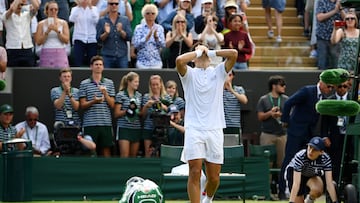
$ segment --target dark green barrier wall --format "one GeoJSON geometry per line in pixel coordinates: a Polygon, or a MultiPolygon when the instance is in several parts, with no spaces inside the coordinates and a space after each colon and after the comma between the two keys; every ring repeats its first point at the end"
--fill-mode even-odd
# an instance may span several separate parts
{"type": "MultiPolygon", "coordinates": [[[[32,200],[83,200],[85,195],[87,199],[94,200],[109,200],[120,199],[126,180],[133,176],[137,176],[150,179],[160,185],[161,174],[160,163],[160,159],[152,158],[154,159],[139,158],[133,159],[111,158],[106,158],[62,157],[58,158],[52,157],[44,157],[40,158],[33,158],[32,181],[32,200]]],[[[269,192],[268,167],[268,161],[264,158],[246,158],[244,170],[248,174],[246,187],[248,199],[251,195],[268,196],[269,192]]],[[[0,173],[3,177],[3,161],[1,157],[0,162],[0,173]]],[[[0,185],[0,198],[1,200],[3,189],[3,183],[1,178],[0,185]]],[[[227,193],[228,188],[223,187],[220,192],[227,193]]],[[[174,196],[172,193],[165,196],[174,196]]],[[[186,195],[183,199],[187,199],[186,195]]],[[[26,168],[23,170],[30,170],[26,168]]]]}

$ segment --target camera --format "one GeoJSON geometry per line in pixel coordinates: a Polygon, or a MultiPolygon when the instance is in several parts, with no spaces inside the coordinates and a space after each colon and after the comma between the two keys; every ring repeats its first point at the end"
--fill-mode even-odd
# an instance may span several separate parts
{"type": "Polygon", "coordinates": [[[343,21],[336,20],[334,23],[335,26],[338,27],[345,27],[346,23],[347,22],[343,21]]]}
{"type": "Polygon", "coordinates": [[[132,98],[130,101],[130,103],[127,110],[126,111],[126,116],[129,118],[134,118],[138,113],[137,105],[136,103],[136,99],[132,98]]]}

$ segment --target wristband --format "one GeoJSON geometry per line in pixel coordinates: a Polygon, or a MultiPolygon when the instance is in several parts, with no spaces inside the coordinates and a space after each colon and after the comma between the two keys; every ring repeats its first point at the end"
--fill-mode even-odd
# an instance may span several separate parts
{"type": "Polygon", "coordinates": [[[216,50],[210,50],[207,52],[207,56],[210,58],[216,57],[216,50]]]}
{"type": "Polygon", "coordinates": [[[201,50],[197,49],[196,51],[195,49],[196,58],[198,58],[202,56],[203,52],[203,50],[201,50]]]}

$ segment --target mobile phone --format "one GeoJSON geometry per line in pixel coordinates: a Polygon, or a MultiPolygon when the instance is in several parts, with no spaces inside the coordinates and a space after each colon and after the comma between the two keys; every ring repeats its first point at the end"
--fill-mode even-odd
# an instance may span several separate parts
{"type": "Polygon", "coordinates": [[[343,21],[336,20],[334,23],[335,26],[338,27],[343,27],[347,24],[345,23],[347,22],[343,21]]]}
{"type": "Polygon", "coordinates": [[[54,24],[54,18],[52,17],[48,17],[48,22],[49,26],[50,24],[54,24]]]}

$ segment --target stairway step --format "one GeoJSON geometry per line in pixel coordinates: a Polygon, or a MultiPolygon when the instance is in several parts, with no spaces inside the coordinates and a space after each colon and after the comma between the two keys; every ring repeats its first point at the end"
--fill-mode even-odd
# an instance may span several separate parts
{"type": "Polygon", "coordinates": [[[267,66],[293,66],[302,66],[307,67],[307,66],[311,67],[316,66],[316,59],[311,58],[307,57],[294,56],[286,57],[282,56],[274,57],[254,56],[250,61],[250,65],[256,66],[260,66],[258,65],[263,64],[267,66]]]}
{"type": "MultiPolygon", "coordinates": [[[[290,16],[283,16],[283,26],[301,26],[301,22],[302,20],[296,17],[290,16]]],[[[248,21],[250,26],[264,25],[266,24],[265,17],[263,16],[250,16],[252,17],[248,17],[248,21]]],[[[272,19],[272,24],[275,25],[276,25],[276,20],[274,16],[272,19]]]]}
{"type": "Polygon", "coordinates": [[[252,66],[250,63],[249,70],[277,70],[281,71],[286,70],[286,71],[290,70],[299,71],[318,70],[318,68],[314,66],[312,67],[305,67],[297,66],[299,67],[292,66],[294,67],[282,66],[273,67],[267,66],[252,66]]]}
{"type": "MultiPolygon", "coordinates": [[[[262,9],[262,0],[251,0],[251,2],[249,6],[249,8],[252,7],[261,7],[262,9]]],[[[295,0],[286,0],[286,6],[285,10],[289,7],[295,7],[295,0]]]]}
{"type": "MultiPolygon", "coordinates": [[[[306,37],[302,36],[284,36],[282,37],[282,41],[280,44],[282,47],[287,46],[310,46],[310,42],[309,41],[306,37]]],[[[262,46],[279,46],[279,44],[280,43],[275,42],[275,37],[274,39],[270,39],[266,36],[252,36],[252,39],[257,47],[262,46]]]]}
{"type": "MultiPolygon", "coordinates": [[[[303,27],[297,26],[286,26],[281,29],[282,34],[280,35],[285,36],[303,36],[303,27]]],[[[249,29],[252,37],[253,36],[262,36],[266,37],[267,36],[268,28],[267,26],[251,26],[250,24],[249,29]]],[[[274,31],[274,35],[277,36],[276,28],[274,25],[273,29],[274,31]]]]}
{"type": "MultiPolygon", "coordinates": [[[[261,7],[251,7],[251,6],[246,10],[246,14],[248,17],[248,19],[251,19],[252,16],[264,16],[264,9],[261,7]]],[[[282,14],[283,17],[288,16],[293,17],[297,17],[297,13],[296,8],[286,8],[284,12],[282,14]]],[[[274,9],[272,9],[272,13],[274,13],[274,9]]],[[[274,14],[273,15],[274,17],[274,14]]]]}
{"type": "Polygon", "coordinates": [[[286,57],[290,57],[294,56],[303,57],[308,57],[310,52],[309,47],[310,46],[299,46],[293,47],[283,46],[285,47],[279,46],[256,46],[255,55],[255,56],[270,57],[281,57],[279,56],[286,57]]]}

